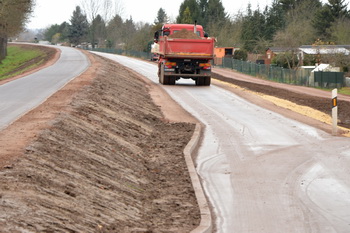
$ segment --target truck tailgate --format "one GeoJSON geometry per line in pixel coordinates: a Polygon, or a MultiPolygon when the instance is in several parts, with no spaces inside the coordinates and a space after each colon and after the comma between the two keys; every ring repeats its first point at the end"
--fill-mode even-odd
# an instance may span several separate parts
{"type": "Polygon", "coordinates": [[[214,38],[206,39],[189,39],[171,38],[163,37],[159,42],[159,54],[162,54],[166,58],[195,58],[212,59],[214,51],[214,38]]]}

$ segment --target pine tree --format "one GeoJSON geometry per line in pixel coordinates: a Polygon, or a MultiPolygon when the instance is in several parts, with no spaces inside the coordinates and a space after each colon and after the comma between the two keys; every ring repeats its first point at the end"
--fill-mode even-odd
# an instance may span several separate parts
{"type": "Polygon", "coordinates": [[[208,0],[199,0],[199,4],[200,16],[198,19],[199,24],[201,24],[205,29],[207,26],[207,22],[206,18],[207,20],[208,10],[208,0]]]}
{"type": "Polygon", "coordinates": [[[347,9],[347,4],[345,4],[345,0],[329,0],[329,4],[326,4],[329,6],[332,16],[336,19],[338,19],[344,17],[349,17],[349,11],[347,9]]]}
{"type": "Polygon", "coordinates": [[[278,0],[274,0],[270,8],[266,7],[265,12],[264,11],[266,26],[265,25],[264,37],[268,40],[272,40],[277,31],[284,28],[285,26],[285,14],[282,5],[278,3],[278,0]]]}
{"type": "Polygon", "coordinates": [[[179,14],[176,20],[178,24],[179,23],[189,23],[193,24],[196,20],[200,25],[202,23],[197,20],[201,18],[201,16],[198,2],[195,0],[184,0],[184,2],[180,5],[179,14]],[[187,14],[191,13],[190,14],[190,15],[187,14]],[[188,7],[188,11],[187,9],[188,7]]]}
{"type": "Polygon", "coordinates": [[[191,12],[189,8],[190,7],[187,7],[184,12],[183,14],[182,23],[189,24],[190,24],[194,21],[193,20],[191,16],[191,12]]]}
{"type": "Polygon", "coordinates": [[[102,18],[101,15],[97,15],[95,19],[91,22],[90,30],[90,41],[94,49],[95,45],[99,45],[103,43],[103,42],[106,37],[106,26],[105,22],[102,18]],[[91,29],[92,27],[93,29],[92,31],[91,29]]]}
{"type": "Polygon", "coordinates": [[[220,31],[219,29],[223,27],[227,23],[229,23],[228,16],[222,3],[221,0],[184,0],[180,7],[179,14],[177,18],[177,23],[194,23],[196,20],[198,24],[203,26],[206,31],[210,33],[220,31]]]}
{"type": "Polygon", "coordinates": [[[107,28],[107,41],[109,41],[111,47],[117,47],[115,46],[123,42],[122,40],[124,23],[123,20],[120,15],[116,14],[110,22],[108,23],[107,28]]]}
{"type": "Polygon", "coordinates": [[[326,40],[330,39],[331,35],[330,36],[329,30],[332,24],[343,17],[348,18],[350,17],[349,11],[347,9],[347,5],[344,0],[329,0],[329,3],[327,3],[317,12],[313,21],[313,26],[319,35],[321,39],[326,40]]]}
{"type": "Polygon", "coordinates": [[[242,29],[241,39],[243,43],[243,48],[248,51],[251,52],[256,52],[256,46],[258,41],[266,41],[265,36],[265,19],[264,15],[260,12],[260,8],[254,11],[251,10],[251,5],[249,4],[247,9],[248,15],[243,18],[243,22],[242,29]]]}
{"type": "Polygon", "coordinates": [[[157,24],[163,24],[167,22],[168,21],[168,17],[164,9],[162,8],[161,8],[158,10],[157,17],[154,23],[157,24]]]}
{"type": "Polygon", "coordinates": [[[227,12],[226,14],[225,9],[221,1],[222,0],[208,0],[208,7],[206,13],[206,20],[211,24],[217,24],[217,26],[223,25],[228,19],[227,12]]]}
{"type": "Polygon", "coordinates": [[[89,27],[86,15],[83,14],[80,7],[78,6],[77,6],[70,20],[71,24],[69,28],[68,36],[69,40],[72,44],[77,45],[81,43],[86,37],[87,36],[89,27]]]}

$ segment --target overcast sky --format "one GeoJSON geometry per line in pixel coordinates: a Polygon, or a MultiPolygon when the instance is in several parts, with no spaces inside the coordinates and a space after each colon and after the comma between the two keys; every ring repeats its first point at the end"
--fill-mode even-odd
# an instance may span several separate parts
{"type": "MultiPolygon", "coordinates": [[[[69,22],[73,12],[78,4],[80,7],[83,0],[36,0],[36,7],[30,21],[27,25],[28,28],[35,29],[45,28],[51,25],[64,23],[64,21],[69,22]]],[[[123,9],[122,16],[125,19],[131,16],[136,23],[140,21],[144,22],[153,23],[157,15],[158,9],[163,8],[170,18],[175,19],[178,14],[180,5],[185,0],[119,0],[123,9]]],[[[272,0],[252,0],[248,1],[228,0],[222,0],[225,9],[231,16],[235,15],[239,11],[245,11],[249,2],[250,2],[253,9],[256,9],[258,5],[262,10],[267,5],[271,6],[272,0]]],[[[350,0],[345,0],[349,4],[350,0]]],[[[322,1],[326,3],[326,0],[322,1]]]]}
{"type": "MultiPolygon", "coordinates": [[[[32,17],[27,25],[28,28],[33,29],[45,28],[54,24],[60,24],[66,20],[68,23],[76,6],[81,4],[83,0],[36,0],[36,6],[32,17]]],[[[184,0],[120,0],[123,10],[123,18],[125,19],[131,16],[136,23],[140,21],[144,22],[153,23],[157,15],[158,9],[163,8],[168,16],[175,19],[178,14],[180,5],[184,0]]],[[[245,10],[249,1],[255,10],[258,4],[262,8],[267,5],[271,5],[272,0],[252,0],[248,1],[226,0],[221,0],[225,8],[226,12],[232,15],[236,14],[239,10],[245,10]]]]}

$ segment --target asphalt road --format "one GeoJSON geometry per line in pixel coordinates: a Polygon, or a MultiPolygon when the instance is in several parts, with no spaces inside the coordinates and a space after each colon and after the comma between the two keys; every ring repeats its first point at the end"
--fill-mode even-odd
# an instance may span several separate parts
{"type": "MultiPolygon", "coordinates": [[[[213,85],[206,87],[195,87],[193,81],[182,80],[174,86],[164,86],[166,91],[189,112],[199,119],[205,126],[204,138],[198,153],[197,163],[197,171],[202,179],[204,188],[212,205],[216,218],[215,223],[217,232],[260,232],[272,233],[289,232],[315,232],[319,233],[342,232],[350,232],[350,142],[348,138],[334,137],[320,130],[287,118],[275,113],[257,106],[230,92],[213,85]]],[[[114,55],[97,53],[131,68],[158,84],[157,67],[148,63],[134,59],[114,55]]]]}
{"type": "Polygon", "coordinates": [[[77,49],[66,47],[58,47],[61,51],[61,55],[58,61],[53,65],[25,77],[0,85],[0,130],[4,129],[10,124],[23,115],[40,104],[71,80],[86,70],[90,65],[89,61],[85,55],[77,49]]]}

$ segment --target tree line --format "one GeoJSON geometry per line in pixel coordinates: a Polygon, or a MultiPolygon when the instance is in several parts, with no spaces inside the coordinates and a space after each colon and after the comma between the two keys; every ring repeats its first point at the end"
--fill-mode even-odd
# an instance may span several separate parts
{"type": "MultiPolygon", "coordinates": [[[[303,44],[313,44],[317,39],[334,44],[350,44],[350,14],[345,0],[330,0],[324,4],[319,0],[274,0],[271,6],[267,6],[263,9],[258,8],[252,11],[252,6],[248,4],[245,12],[240,12],[235,15],[228,15],[221,0],[184,0],[180,6],[178,15],[173,23],[192,23],[196,21],[203,26],[210,35],[218,38],[218,46],[238,46],[250,52],[260,53],[270,46],[281,46],[298,47],[303,44]]],[[[89,16],[85,8],[85,13],[78,6],[72,16],[70,24],[65,22],[61,25],[54,25],[45,32],[46,40],[68,40],[75,43],[82,39],[94,45],[115,47],[122,44],[127,47],[131,47],[136,50],[147,50],[149,41],[152,41],[153,30],[159,28],[162,23],[169,22],[166,12],[160,7],[153,24],[139,22],[135,23],[131,18],[125,20],[118,14],[109,18],[102,15],[96,11],[89,16]],[[73,33],[81,33],[83,37],[78,36],[73,33]],[[61,34],[58,39],[56,33],[61,34]],[[74,42],[74,38],[80,39],[74,42]]]]}
{"type": "Polygon", "coordinates": [[[185,0],[181,5],[179,11],[179,16],[174,20],[170,20],[163,8],[160,8],[152,24],[141,22],[134,22],[132,17],[124,20],[119,12],[110,17],[106,17],[97,1],[91,0],[86,0],[87,4],[83,6],[77,6],[73,13],[69,23],[65,22],[59,25],[53,25],[44,32],[44,38],[52,43],[65,42],[76,44],[87,42],[93,47],[121,48],[126,49],[132,49],[138,51],[150,51],[151,45],[153,41],[153,36],[155,31],[159,30],[164,23],[188,23],[192,24],[196,21],[205,28],[210,27],[212,32],[216,32],[216,25],[223,25],[229,18],[220,0],[202,0],[198,1],[194,0],[189,1],[185,0]]]}
{"type": "MultiPolygon", "coordinates": [[[[327,4],[317,0],[274,0],[271,5],[262,9],[258,6],[254,11],[249,3],[246,9],[233,15],[229,15],[220,0],[185,0],[181,3],[177,19],[170,19],[164,9],[160,8],[152,23],[136,22],[131,18],[123,19],[119,1],[105,0],[84,0],[73,12],[69,22],[53,25],[45,30],[45,39],[54,43],[69,43],[76,45],[87,43],[93,47],[118,48],[149,52],[153,39],[153,34],[165,23],[197,23],[202,25],[209,35],[217,38],[217,46],[238,47],[247,53],[262,54],[270,47],[289,47],[292,51],[302,45],[320,44],[350,44],[350,13],[344,0],[328,0],[327,4]]],[[[30,0],[0,0],[0,4],[5,1],[30,2],[30,0]]]]}

